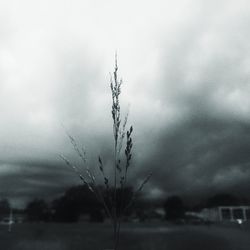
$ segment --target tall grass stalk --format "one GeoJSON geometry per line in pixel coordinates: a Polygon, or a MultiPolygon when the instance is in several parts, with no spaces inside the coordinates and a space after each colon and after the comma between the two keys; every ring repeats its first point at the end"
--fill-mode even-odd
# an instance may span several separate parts
{"type": "Polygon", "coordinates": [[[101,156],[98,156],[99,169],[103,179],[106,195],[107,193],[107,199],[97,183],[95,176],[87,164],[86,157],[86,152],[83,147],[80,147],[72,135],[66,132],[71,143],[78,156],[79,156],[85,167],[84,171],[82,171],[68,160],[64,155],[60,155],[66,164],[71,167],[80,178],[84,185],[86,185],[102,205],[107,215],[111,220],[113,228],[113,242],[114,244],[113,249],[118,250],[122,217],[125,212],[134,202],[138,194],[143,188],[151,176],[151,173],[144,179],[129,201],[126,201],[124,193],[127,183],[128,172],[131,166],[133,142],[132,141],[132,137],[133,127],[131,126],[127,130],[128,112],[122,121],[121,114],[120,97],[123,80],[118,78],[118,71],[117,56],[115,56],[115,63],[114,72],[110,76],[110,86],[112,101],[112,105],[111,110],[113,126],[114,153],[113,168],[113,181],[111,180],[111,176],[106,176],[105,170],[101,156]],[[125,139],[127,143],[123,143],[125,139]],[[122,150],[124,154],[122,158],[122,150]],[[118,188],[120,191],[118,194],[118,188]]]}

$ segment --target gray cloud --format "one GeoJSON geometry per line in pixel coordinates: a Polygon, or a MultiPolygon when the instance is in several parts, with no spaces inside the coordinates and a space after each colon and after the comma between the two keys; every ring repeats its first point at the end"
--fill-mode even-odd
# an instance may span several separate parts
{"type": "Polygon", "coordinates": [[[0,198],[6,196],[12,198],[13,202],[20,203],[34,196],[51,197],[61,193],[66,187],[80,182],[58,157],[58,153],[63,153],[73,161],[79,163],[61,124],[87,148],[89,165],[95,166],[97,155],[102,155],[108,170],[112,157],[112,122],[110,114],[109,72],[112,71],[114,50],[118,48],[120,73],[124,78],[123,94],[121,102],[125,113],[130,103],[130,112],[129,123],[134,124],[134,157],[131,172],[131,183],[138,184],[145,174],[152,170],[153,177],[146,191],[153,196],[157,196],[177,193],[186,195],[207,194],[222,191],[236,192],[248,189],[250,176],[249,168],[250,160],[248,155],[250,144],[249,132],[250,126],[249,114],[250,106],[248,95],[250,89],[249,68],[250,64],[248,43],[250,34],[248,29],[250,5],[245,1],[198,1],[194,0],[180,1],[156,1],[152,2],[138,1],[110,1],[104,4],[93,1],[52,2],[45,1],[41,4],[26,0],[22,5],[15,3],[19,8],[13,9],[11,4],[6,4],[1,8],[0,43],[0,109],[1,115],[0,138],[0,198]]]}

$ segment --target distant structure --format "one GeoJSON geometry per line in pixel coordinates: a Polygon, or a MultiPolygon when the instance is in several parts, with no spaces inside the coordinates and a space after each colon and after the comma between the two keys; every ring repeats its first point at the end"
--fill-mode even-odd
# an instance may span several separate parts
{"type": "Polygon", "coordinates": [[[25,220],[25,214],[23,213],[17,212],[13,212],[13,211],[11,208],[10,211],[7,215],[6,213],[4,214],[0,214],[0,225],[8,225],[9,227],[9,231],[11,231],[11,225],[15,223],[23,223],[25,220]]]}
{"type": "Polygon", "coordinates": [[[241,220],[244,221],[250,220],[250,206],[222,206],[218,208],[219,210],[220,221],[226,220],[233,221],[241,220]]]}
{"type": "Polygon", "coordinates": [[[220,221],[241,222],[250,221],[250,206],[218,206],[220,207],[210,208],[205,208],[199,213],[199,217],[205,220],[212,221],[217,222],[215,221],[220,221]]]}
{"type": "Polygon", "coordinates": [[[13,216],[13,212],[11,208],[10,209],[9,219],[8,228],[8,232],[11,232],[12,230],[12,224],[14,223],[13,216]]]}

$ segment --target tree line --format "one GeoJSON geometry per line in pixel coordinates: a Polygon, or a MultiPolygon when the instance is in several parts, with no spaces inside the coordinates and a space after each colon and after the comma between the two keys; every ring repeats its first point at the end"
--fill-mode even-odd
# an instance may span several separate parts
{"type": "MultiPolygon", "coordinates": [[[[32,222],[77,222],[83,217],[87,220],[93,222],[103,222],[107,217],[101,203],[93,195],[86,185],[72,186],[64,192],[64,194],[48,203],[43,199],[36,198],[29,202],[23,212],[26,216],[26,220],[32,222]]],[[[205,207],[213,207],[220,206],[249,204],[249,201],[245,199],[241,199],[230,194],[218,194],[210,197],[204,202],[192,207],[193,208],[187,207],[180,196],[171,196],[159,202],[146,199],[142,196],[138,197],[137,201],[124,211],[124,218],[128,219],[132,217],[138,219],[139,221],[143,221],[147,219],[151,216],[155,216],[154,211],[155,208],[162,208],[164,214],[162,218],[170,221],[174,221],[185,217],[185,212],[188,210],[199,210],[205,207]]],[[[133,187],[126,187],[120,194],[121,190],[117,189],[117,197],[123,196],[123,201],[126,205],[133,196],[134,192],[133,187]]],[[[7,199],[2,199],[0,202],[0,219],[3,214],[7,215],[10,211],[10,205],[7,199]]],[[[113,205],[110,199],[109,195],[105,195],[105,188],[99,187],[104,193],[103,197],[106,199],[106,202],[111,209],[113,205]]],[[[118,213],[123,212],[118,209],[123,208],[123,204],[121,204],[121,200],[118,197],[117,202],[117,209],[118,213]]]]}

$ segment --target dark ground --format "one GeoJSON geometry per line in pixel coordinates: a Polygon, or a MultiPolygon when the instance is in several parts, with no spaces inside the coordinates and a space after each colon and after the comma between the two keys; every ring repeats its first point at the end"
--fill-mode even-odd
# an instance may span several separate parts
{"type": "MultiPolygon", "coordinates": [[[[241,228],[237,226],[233,226],[213,225],[209,226],[201,225],[171,225],[164,223],[139,224],[135,223],[131,224],[124,224],[121,234],[120,250],[125,250],[219,250],[250,250],[250,234],[249,225],[245,225],[241,228]]],[[[107,224],[91,224],[87,223],[77,224],[57,224],[42,223],[38,224],[25,224],[13,225],[13,231],[9,233],[6,225],[0,225],[0,250],[104,250],[112,247],[112,228],[107,224]]]]}

